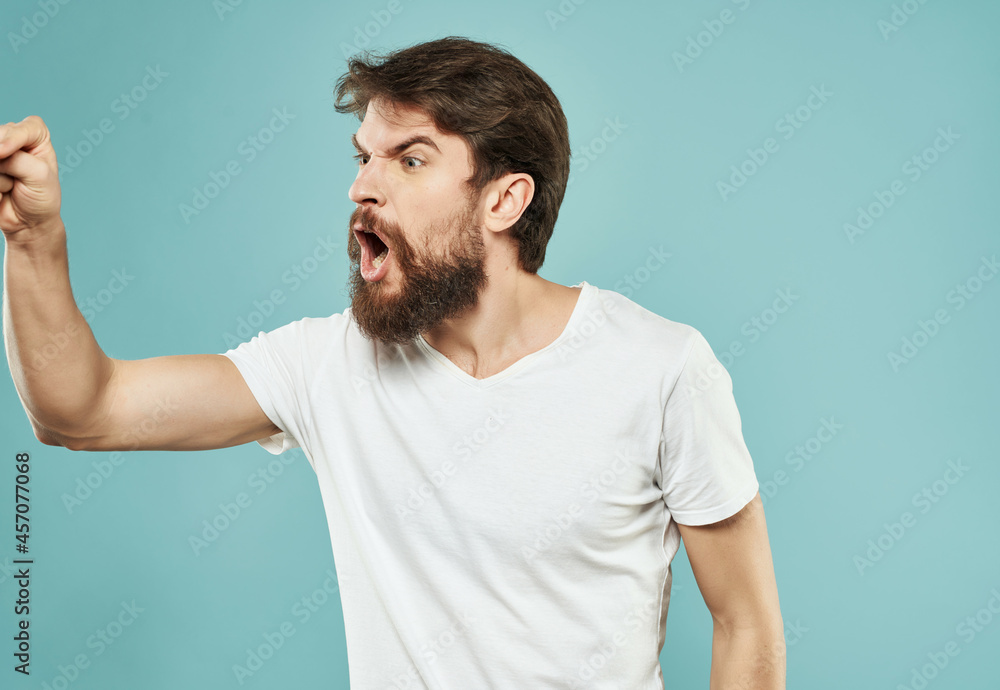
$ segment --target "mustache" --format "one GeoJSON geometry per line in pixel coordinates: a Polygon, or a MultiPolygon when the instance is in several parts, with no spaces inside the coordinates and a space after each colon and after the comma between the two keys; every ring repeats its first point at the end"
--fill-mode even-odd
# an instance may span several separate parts
{"type": "Polygon", "coordinates": [[[360,223],[364,229],[376,232],[383,240],[390,241],[396,244],[397,234],[397,227],[382,219],[380,219],[372,209],[367,207],[355,209],[352,213],[349,223],[352,230],[355,225],[360,223]]]}

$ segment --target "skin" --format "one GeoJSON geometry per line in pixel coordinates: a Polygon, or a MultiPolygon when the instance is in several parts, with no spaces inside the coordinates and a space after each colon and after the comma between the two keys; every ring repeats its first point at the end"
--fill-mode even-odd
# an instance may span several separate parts
{"type": "Polygon", "coordinates": [[[234,364],[220,354],[162,356],[139,360],[119,360],[108,357],[101,349],[75,301],[69,279],[66,229],[60,216],[60,190],[56,157],[47,127],[40,117],[30,116],[20,122],[0,125],[0,223],[5,243],[3,274],[3,321],[4,343],[11,375],[33,431],[42,443],[77,450],[199,450],[237,446],[281,431],[265,415],[234,364]]]}
{"type": "MultiPolygon", "coordinates": [[[[105,356],[75,303],[69,281],[65,228],[59,215],[60,199],[56,159],[47,128],[39,117],[0,126],[0,224],[5,240],[3,307],[4,339],[11,375],[38,440],[76,450],[199,450],[237,446],[281,431],[264,414],[232,361],[219,354],[163,356],[140,360],[117,360],[105,356]],[[61,343],[56,357],[40,357],[55,340],[61,343]]],[[[468,147],[460,137],[442,133],[419,111],[382,112],[373,103],[355,137],[368,155],[348,193],[356,206],[355,216],[386,230],[389,243],[412,249],[414,263],[392,266],[369,297],[389,303],[403,293],[426,260],[464,258],[481,265],[487,279],[472,306],[438,320],[421,332],[427,342],[474,378],[488,377],[553,341],[563,331],[580,292],[520,270],[514,245],[505,231],[518,220],[533,196],[534,184],[529,175],[513,173],[493,181],[471,203],[462,184],[473,172],[468,147]],[[439,151],[422,143],[390,156],[392,146],[419,132],[433,138],[439,151]],[[482,252],[462,237],[469,232],[481,232],[482,252]]],[[[785,654],[782,622],[763,509],[758,495],[735,516],[712,525],[679,527],[692,568],[714,623],[710,690],[777,690],[784,688],[785,654]]]]}
{"type": "Polygon", "coordinates": [[[434,228],[429,235],[447,244],[447,253],[440,256],[426,248],[419,252],[404,235],[399,226],[378,217],[372,208],[359,208],[352,214],[348,250],[352,265],[349,281],[351,301],[351,314],[361,332],[370,339],[403,344],[410,342],[422,332],[441,323],[443,319],[458,315],[476,304],[480,293],[488,278],[485,271],[485,255],[480,227],[473,221],[474,200],[470,196],[466,209],[448,227],[434,228]],[[391,289],[386,286],[389,281],[384,274],[391,270],[401,284],[391,289]],[[375,255],[385,257],[378,274],[372,276],[375,255]]]}
{"type": "MultiPolygon", "coordinates": [[[[228,447],[267,437],[281,431],[264,414],[235,365],[223,354],[176,355],[126,361],[107,357],[76,305],[69,280],[65,227],[60,216],[60,193],[56,157],[46,124],[36,115],[19,122],[0,125],[0,225],[6,243],[3,298],[4,338],[11,374],[36,437],[44,443],[79,450],[199,450],[228,447]],[[61,343],[55,358],[48,358],[52,341],[61,343]]],[[[563,331],[580,292],[518,269],[515,250],[505,232],[521,215],[531,199],[535,187],[529,175],[513,173],[491,183],[476,200],[472,220],[478,223],[486,252],[482,267],[489,279],[473,307],[433,324],[423,335],[428,342],[473,377],[486,378],[550,343],[563,331]]],[[[349,190],[359,209],[398,227],[398,236],[420,248],[448,256],[444,242],[432,231],[452,225],[459,211],[465,211],[463,182],[472,172],[468,147],[460,137],[442,134],[424,117],[400,110],[390,123],[371,107],[357,135],[372,155],[349,190]],[[406,177],[400,159],[386,156],[390,136],[412,135],[417,129],[434,137],[440,152],[425,151],[427,168],[406,177]]],[[[405,274],[391,268],[384,281],[386,296],[405,289],[405,274]]]]}
{"type": "MultiPolygon", "coordinates": [[[[475,378],[484,378],[498,373],[521,358],[548,345],[564,330],[581,290],[559,285],[519,269],[515,245],[506,231],[519,219],[533,197],[534,181],[525,173],[511,173],[489,183],[472,205],[473,222],[481,227],[486,283],[473,306],[426,329],[422,334],[429,344],[475,378]]],[[[361,211],[375,213],[396,236],[439,257],[455,245],[460,229],[453,228],[454,220],[465,211],[467,192],[463,184],[473,173],[470,149],[460,136],[441,132],[426,115],[412,108],[390,108],[376,101],[371,104],[355,136],[365,155],[348,195],[361,211]],[[388,154],[395,145],[419,134],[432,138],[438,150],[426,144],[417,144],[392,156],[388,154]],[[444,237],[439,229],[452,228],[444,237]]],[[[380,282],[388,299],[406,289],[406,273],[393,264],[380,282]]]]}
{"type": "Polygon", "coordinates": [[[777,588],[762,501],[758,493],[741,511],[723,521],[703,526],[677,525],[697,583],[713,620],[713,633],[710,690],[783,690],[785,686],[785,640],[777,588]]]}

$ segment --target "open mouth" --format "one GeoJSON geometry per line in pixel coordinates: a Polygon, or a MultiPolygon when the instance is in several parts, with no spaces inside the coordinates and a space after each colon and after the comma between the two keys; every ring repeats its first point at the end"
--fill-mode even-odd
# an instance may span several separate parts
{"type": "Polygon", "coordinates": [[[373,258],[372,263],[375,268],[378,268],[388,255],[388,247],[376,233],[372,232],[364,232],[363,234],[368,243],[369,249],[373,258]]]}
{"type": "Polygon", "coordinates": [[[355,234],[362,249],[361,265],[362,273],[366,280],[378,280],[383,276],[382,265],[388,258],[391,252],[384,240],[376,233],[358,226],[355,230],[355,234]]]}

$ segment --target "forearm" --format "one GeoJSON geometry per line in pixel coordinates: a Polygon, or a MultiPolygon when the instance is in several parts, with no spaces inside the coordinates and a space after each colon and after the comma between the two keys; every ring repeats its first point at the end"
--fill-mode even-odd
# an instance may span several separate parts
{"type": "Polygon", "coordinates": [[[32,228],[30,241],[6,238],[3,277],[3,329],[5,349],[12,377],[23,405],[37,433],[43,429],[50,440],[69,435],[85,426],[87,417],[112,371],[112,363],[99,346],[73,298],[69,277],[65,228],[59,219],[46,228],[32,228]]]}
{"type": "Polygon", "coordinates": [[[782,632],[772,633],[763,628],[755,629],[750,628],[728,631],[717,623],[714,628],[710,682],[710,690],[785,690],[785,645],[782,632]]]}

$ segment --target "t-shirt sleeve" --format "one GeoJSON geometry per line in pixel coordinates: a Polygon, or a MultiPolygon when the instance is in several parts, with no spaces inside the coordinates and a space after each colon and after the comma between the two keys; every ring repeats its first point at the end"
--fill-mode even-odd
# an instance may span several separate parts
{"type": "Polygon", "coordinates": [[[710,524],[734,515],[755,496],[759,488],[751,458],[742,434],[741,419],[733,396],[732,381],[728,372],[715,356],[708,342],[700,332],[695,331],[683,366],[666,400],[659,458],[663,499],[675,522],[690,526],[710,524]]]}
{"type": "Polygon", "coordinates": [[[278,454],[301,445],[300,441],[306,437],[308,418],[304,368],[307,364],[305,334],[307,320],[298,320],[268,332],[261,331],[251,339],[221,354],[233,361],[266,416],[282,431],[267,438],[260,439],[256,442],[272,454],[278,454]]]}

